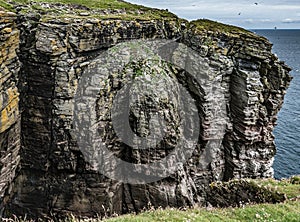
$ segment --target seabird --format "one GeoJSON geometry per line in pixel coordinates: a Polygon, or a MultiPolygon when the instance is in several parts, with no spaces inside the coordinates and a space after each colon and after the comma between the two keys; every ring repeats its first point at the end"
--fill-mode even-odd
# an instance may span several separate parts
{"type": "Polygon", "coordinates": [[[241,15],[241,12],[239,12],[238,15],[241,15]]]}
{"type": "Polygon", "coordinates": [[[256,2],[253,4],[258,5],[258,3],[256,2]]]}

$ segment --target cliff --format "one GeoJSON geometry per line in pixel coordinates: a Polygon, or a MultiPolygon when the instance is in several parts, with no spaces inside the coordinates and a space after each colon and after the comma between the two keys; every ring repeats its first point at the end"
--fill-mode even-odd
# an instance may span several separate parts
{"type": "Polygon", "coordinates": [[[291,79],[288,73],[290,69],[271,52],[271,43],[266,39],[243,29],[206,20],[188,22],[166,11],[146,8],[119,1],[82,1],[79,5],[72,1],[24,2],[15,0],[2,5],[0,25],[1,31],[1,75],[0,170],[0,195],[3,211],[26,215],[61,215],[69,213],[88,216],[118,213],[137,212],[149,206],[186,206],[209,203],[208,184],[214,181],[226,181],[232,178],[250,178],[273,177],[272,163],[276,150],[272,132],[276,122],[276,116],[283,102],[283,97],[291,79]]]}
{"type": "Polygon", "coordinates": [[[20,63],[16,54],[19,47],[19,31],[16,27],[15,21],[17,16],[13,13],[0,11],[0,64],[1,62],[0,72],[0,145],[0,216],[4,206],[8,200],[7,195],[12,189],[12,182],[15,177],[15,172],[20,160],[19,149],[20,151],[20,126],[19,95],[17,86],[18,84],[18,72],[20,67],[20,63]]]}

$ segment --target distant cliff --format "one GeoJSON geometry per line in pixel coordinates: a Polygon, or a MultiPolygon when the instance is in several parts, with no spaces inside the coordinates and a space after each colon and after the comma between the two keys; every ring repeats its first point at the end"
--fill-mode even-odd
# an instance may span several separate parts
{"type": "MultiPolygon", "coordinates": [[[[41,3],[31,2],[25,5],[16,0],[6,3],[0,1],[0,36],[0,106],[1,110],[0,127],[0,191],[1,209],[8,213],[36,215],[50,215],[71,213],[88,216],[138,211],[149,206],[186,206],[209,203],[207,192],[208,184],[214,181],[226,181],[232,178],[257,178],[273,176],[272,164],[276,150],[272,132],[276,122],[277,114],[282,105],[285,92],[291,79],[289,74],[290,69],[271,52],[271,43],[266,39],[243,29],[206,20],[188,22],[166,11],[146,8],[119,1],[105,1],[105,3],[89,1],[80,4],[41,3]],[[181,154],[175,155],[176,171],[161,180],[135,184],[116,178],[129,172],[108,176],[87,159],[87,148],[80,141],[93,126],[83,124],[95,114],[82,111],[95,105],[96,130],[112,154],[126,162],[137,164],[149,164],[168,156],[177,146],[184,152],[193,136],[196,140],[190,157],[183,161],[177,161],[181,154]],[[126,85],[133,81],[139,82],[131,88],[136,92],[142,92],[142,96],[133,97],[135,102],[127,113],[129,127],[138,137],[127,134],[123,137],[138,139],[151,135],[150,113],[156,113],[164,118],[165,127],[156,137],[163,137],[154,147],[147,149],[136,149],[120,139],[114,125],[112,109],[123,124],[124,109],[113,104],[113,100],[126,85]],[[182,102],[178,98],[182,86],[190,97],[182,102]],[[185,131],[180,128],[182,116],[187,117],[185,131]],[[187,109],[179,110],[180,104],[187,104],[187,109]],[[76,134],[77,124],[84,133],[76,134]],[[92,66],[98,72],[94,75],[90,71],[92,66]],[[150,40],[145,43],[131,40],[150,40]],[[132,56],[126,54],[128,50],[134,52],[132,56]],[[82,92],[80,100],[75,96],[82,92]],[[106,63],[105,68],[98,65],[106,63]],[[152,49],[158,53],[154,55],[152,49]]],[[[105,157],[101,163],[105,165],[114,164],[105,157]]],[[[167,171],[169,165],[161,164],[160,171],[167,171]]]]}

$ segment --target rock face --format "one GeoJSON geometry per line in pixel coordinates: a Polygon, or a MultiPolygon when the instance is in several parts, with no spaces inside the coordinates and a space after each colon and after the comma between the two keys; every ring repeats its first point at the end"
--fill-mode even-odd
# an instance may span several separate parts
{"type": "MultiPolygon", "coordinates": [[[[290,69],[271,53],[271,42],[245,30],[205,20],[188,22],[175,16],[144,19],[126,19],[126,11],[96,11],[105,18],[87,16],[92,12],[82,7],[79,15],[53,18],[38,10],[27,11],[25,6],[18,5],[18,31],[16,27],[15,18],[11,13],[1,12],[1,95],[0,147],[1,152],[0,193],[1,202],[7,212],[34,216],[61,215],[71,213],[83,216],[107,215],[115,213],[137,212],[149,206],[188,206],[206,203],[210,197],[208,184],[214,181],[224,181],[234,178],[250,178],[273,177],[272,163],[276,151],[272,131],[276,122],[276,116],[283,102],[283,97],[291,79],[288,73],[290,69]],[[176,153],[174,161],[160,166],[161,172],[167,171],[176,162],[176,170],[159,180],[154,180],[149,183],[131,183],[122,177],[131,168],[124,168],[116,174],[114,162],[105,156],[100,165],[91,160],[97,159],[98,149],[88,150],[88,145],[80,142],[92,128],[100,135],[102,141],[113,155],[126,162],[137,164],[150,164],[166,157],[178,146],[183,153],[190,148],[190,144],[194,141],[191,157],[184,161],[177,160],[186,154],[176,153]],[[140,139],[150,137],[152,129],[156,129],[151,148],[137,149],[152,142],[140,139]],[[114,97],[123,101],[131,97],[130,110],[123,109],[122,102],[114,103],[114,97]],[[118,96],[125,86],[133,82],[130,94],[118,96]],[[162,117],[166,125],[162,125],[160,120],[150,117],[155,114],[162,117]],[[187,92],[187,99],[180,99],[182,88],[187,92]],[[109,164],[110,177],[102,171],[109,164]],[[20,91],[21,131],[18,105],[19,97],[20,91]],[[94,117],[95,125],[84,123],[94,117]],[[132,134],[126,134],[126,122],[132,134]],[[21,169],[14,174],[17,164],[21,169]],[[80,129],[82,133],[76,134],[76,127],[80,129]],[[182,115],[186,126],[182,128],[182,115]],[[114,122],[116,115],[121,122],[114,122]],[[19,60],[16,51],[20,47],[19,60]],[[150,40],[145,42],[129,40],[150,40]],[[19,61],[23,65],[19,71],[19,61]],[[83,95],[78,98],[78,91],[83,95]],[[182,110],[181,105],[188,108],[182,110]],[[22,147],[19,152],[21,138],[22,147]]],[[[73,13],[72,6],[41,4],[44,9],[55,8],[73,13]]],[[[143,16],[142,10],[135,13],[143,16]]]]}
{"type": "Polygon", "coordinates": [[[16,27],[16,15],[13,13],[7,12],[0,10],[0,61],[1,65],[0,70],[0,208],[0,216],[2,211],[3,207],[8,201],[7,196],[12,189],[12,182],[15,177],[15,171],[19,163],[20,159],[19,151],[20,147],[20,123],[19,100],[19,94],[17,86],[18,84],[18,73],[20,65],[17,55],[17,51],[19,47],[19,31],[16,27]]]}

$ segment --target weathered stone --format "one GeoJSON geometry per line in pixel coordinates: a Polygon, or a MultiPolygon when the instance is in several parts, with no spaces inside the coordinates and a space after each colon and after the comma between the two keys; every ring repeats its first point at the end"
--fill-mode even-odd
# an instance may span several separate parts
{"type": "MultiPolygon", "coordinates": [[[[228,180],[232,178],[247,178],[271,177],[273,173],[272,165],[275,152],[273,129],[276,122],[276,116],[282,104],[285,91],[291,79],[288,67],[271,53],[271,42],[248,31],[204,20],[189,22],[173,17],[169,18],[133,20],[113,18],[113,16],[127,15],[125,10],[89,10],[82,6],[44,3],[29,3],[38,5],[46,10],[53,8],[73,16],[52,18],[54,11],[47,15],[37,9],[33,13],[23,14],[19,9],[18,26],[20,31],[16,30],[13,16],[8,14],[1,17],[0,24],[1,69],[0,96],[1,117],[0,128],[0,195],[2,205],[9,211],[18,214],[27,214],[32,217],[52,215],[63,215],[71,213],[81,216],[109,215],[117,213],[137,212],[150,206],[172,206],[176,207],[210,203],[225,206],[207,197],[220,191],[208,190],[210,182],[228,180]],[[191,157],[183,164],[175,154],[171,164],[178,164],[177,171],[160,180],[145,184],[131,184],[109,178],[97,170],[97,162],[86,160],[87,154],[92,160],[96,160],[99,150],[83,151],[79,142],[86,134],[74,134],[78,115],[80,123],[96,118],[93,127],[81,123],[82,132],[98,132],[112,154],[125,161],[137,164],[154,163],[169,155],[179,143],[182,150],[189,149],[189,135],[196,134],[197,140],[191,157]],[[121,102],[114,105],[114,100],[122,88],[130,82],[135,82],[129,97],[134,101],[127,116],[121,102]],[[113,125],[113,108],[115,115],[126,118],[133,133],[126,137],[134,139],[131,145],[126,144],[116,131],[123,131],[124,125],[113,125]],[[149,142],[151,149],[137,149],[145,143],[140,139],[151,135],[151,123],[157,131],[153,139],[159,139],[159,143],[149,142]],[[192,126],[184,135],[181,127],[182,114],[192,126]],[[120,47],[125,41],[134,51],[134,57],[120,47]],[[180,101],[181,87],[185,88],[191,98],[180,101]],[[79,82],[87,76],[90,66],[95,68],[88,82],[79,82]],[[142,47],[129,40],[152,40],[142,47]],[[20,45],[19,58],[23,66],[18,74],[19,63],[15,52],[20,45]],[[157,119],[151,117],[153,113],[164,117],[165,126],[157,119]],[[90,17],[91,14],[109,16],[104,19],[90,17]],[[82,100],[75,102],[78,91],[83,93],[82,100]],[[15,168],[19,163],[21,171],[15,176],[15,168]],[[188,111],[177,108],[188,103],[188,111]],[[197,112],[197,121],[193,122],[192,112],[197,112]],[[18,102],[22,111],[21,130],[18,102]],[[86,12],[77,13],[74,8],[78,7],[86,12]],[[75,110],[80,108],[85,110],[74,115],[75,110]],[[150,48],[160,52],[157,56],[150,48]],[[173,40],[167,46],[165,40],[173,40]],[[19,153],[21,136],[22,148],[19,153]],[[98,64],[108,64],[103,67],[98,64]],[[11,186],[13,178],[15,185],[11,186]]],[[[105,155],[104,164],[115,168],[114,163],[105,155]]],[[[172,166],[161,164],[159,170],[166,171],[172,166]]],[[[125,94],[118,97],[121,101],[126,98],[125,94]]],[[[30,5],[18,8],[29,9],[30,5]]],[[[140,10],[137,15],[147,13],[140,10]]],[[[249,187],[242,184],[242,190],[249,187]]]]}
{"type": "Polygon", "coordinates": [[[16,14],[0,11],[0,57],[0,133],[0,218],[3,212],[4,206],[7,203],[12,190],[14,180],[16,176],[15,172],[19,164],[20,158],[19,150],[20,148],[20,139],[21,135],[19,103],[19,93],[17,88],[18,82],[18,73],[20,65],[16,52],[19,47],[19,32],[16,27],[16,14]]]}

